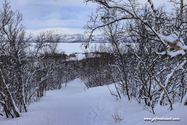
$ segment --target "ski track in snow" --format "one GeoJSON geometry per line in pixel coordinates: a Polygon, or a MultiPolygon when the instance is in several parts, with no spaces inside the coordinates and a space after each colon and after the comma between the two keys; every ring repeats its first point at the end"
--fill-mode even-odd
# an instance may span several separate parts
{"type": "MultiPolygon", "coordinates": [[[[28,108],[28,113],[22,113],[20,118],[8,119],[4,117],[0,117],[0,125],[147,125],[151,124],[166,125],[176,125],[174,124],[186,125],[187,122],[186,117],[187,107],[182,106],[174,105],[178,109],[171,112],[166,109],[169,107],[159,107],[155,109],[157,115],[154,115],[147,111],[143,110],[142,106],[138,105],[136,101],[128,101],[125,98],[117,102],[116,99],[110,95],[109,89],[105,86],[99,87],[95,87],[90,89],[86,89],[84,85],[79,78],[69,83],[67,87],[62,87],[62,90],[48,91],[45,97],[41,98],[39,102],[32,103],[28,108]],[[157,117],[179,117],[181,121],[180,123],[176,121],[165,121],[161,122],[161,121],[154,122],[148,121],[144,121],[144,118],[154,118],[157,117]],[[117,109],[118,113],[123,120],[119,123],[116,123],[112,117],[117,109]]],[[[115,91],[115,87],[112,85],[109,87],[115,91]]]]}

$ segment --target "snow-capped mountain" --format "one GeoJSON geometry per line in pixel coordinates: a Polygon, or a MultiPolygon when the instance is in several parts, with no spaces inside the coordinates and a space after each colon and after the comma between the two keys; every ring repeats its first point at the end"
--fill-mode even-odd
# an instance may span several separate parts
{"type": "MultiPolygon", "coordinates": [[[[86,37],[82,34],[60,34],[61,39],[60,42],[63,43],[79,43],[84,41],[85,39],[86,41],[86,37]]],[[[103,35],[94,35],[92,42],[95,43],[104,43],[108,42],[108,41],[105,35],[101,34],[103,35]]]]}

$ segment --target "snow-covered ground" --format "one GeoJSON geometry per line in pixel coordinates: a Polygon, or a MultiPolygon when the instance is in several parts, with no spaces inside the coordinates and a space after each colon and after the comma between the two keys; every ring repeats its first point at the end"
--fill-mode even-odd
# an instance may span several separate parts
{"type": "MultiPolygon", "coordinates": [[[[39,102],[33,103],[28,107],[28,113],[22,113],[20,118],[8,119],[4,117],[0,117],[0,125],[113,125],[118,124],[114,121],[113,117],[117,111],[122,121],[118,125],[148,125],[152,124],[165,125],[186,125],[187,121],[186,112],[187,114],[187,106],[181,106],[175,103],[173,111],[168,111],[169,106],[161,107],[156,107],[155,111],[157,115],[154,115],[147,111],[143,110],[142,106],[138,104],[134,101],[128,101],[124,97],[122,100],[118,101],[113,97],[111,95],[107,87],[107,86],[98,87],[87,89],[86,88],[83,83],[80,79],[75,79],[74,81],[70,82],[66,88],[64,86],[61,90],[49,91],[47,92],[45,97],[42,98],[39,102]],[[155,122],[148,121],[144,121],[144,118],[157,118],[179,118],[181,121],[159,121],[155,122]]],[[[115,89],[113,85],[110,85],[109,88],[114,91],[115,89]]]]}

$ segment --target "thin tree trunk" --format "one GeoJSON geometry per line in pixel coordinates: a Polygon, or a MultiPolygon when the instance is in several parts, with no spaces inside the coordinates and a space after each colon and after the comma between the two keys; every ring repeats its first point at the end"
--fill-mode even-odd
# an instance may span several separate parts
{"type": "Polygon", "coordinates": [[[12,96],[9,90],[7,85],[6,85],[4,77],[2,73],[2,70],[0,69],[1,76],[1,80],[5,90],[7,93],[8,99],[10,100],[10,104],[16,117],[20,117],[19,111],[18,110],[16,106],[12,96]]]}
{"type": "Polygon", "coordinates": [[[125,80],[126,90],[128,98],[129,102],[130,100],[129,89],[128,88],[127,77],[125,73],[125,80]]]}
{"type": "Polygon", "coordinates": [[[163,96],[165,94],[167,98],[170,105],[170,110],[174,110],[173,109],[172,103],[166,90],[159,82],[155,76],[154,77],[155,80],[162,89],[164,93],[163,96]]]}
{"type": "Polygon", "coordinates": [[[115,86],[117,92],[120,99],[121,99],[121,96],[118,89],[114,79],[111,74],[111,77],[115,86]]]}
{"type": "MultiPolygon", "coordinates": [[[[148,1],[151,6],[151,8],[155,15],[156,15],[156,9],[155,11],[154,6],[154,4],[149,0],[148,1]]],[[[157,33],[158,29],[158,23],[157,25],[158,20],[157,15],[155,18],[155,30],[157,33]]],[[[156,37],[156,36],[155,35],[155,37],[156,37]]]]}
{"type": "Polygon", "coordinates": [[[180,19],[183,24],[183,6],[184,8],[183,4],[183,0],[179,0],[181,1],[180,6],[180,19]]]}
{"type": "Polygon", "coordinates": [[[124,64],[122,55],[121,54],[117,44],[115,40],[112,38],[113,40],[113,42],[115,46],[120,57],[120,60],[122,64],[122,71],[125,78],[126,92],[127,92],[128,100],[130,101],[129,89],[127,81],[127,75],[124,68],[125,64],[124,64]]]}

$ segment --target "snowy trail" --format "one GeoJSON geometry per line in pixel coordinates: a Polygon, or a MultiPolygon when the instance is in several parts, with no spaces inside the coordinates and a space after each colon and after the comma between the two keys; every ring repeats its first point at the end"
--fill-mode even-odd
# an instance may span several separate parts
{"type": "MultiPolygon", "coordinates": [[[[107,87],[108,86],[97,87],[89,89],[86,89],[84,84],[78,79],[77,79],[67,84],[69,85],[65,88],[64,86],[61,90],[49,91],[47,92],[45,97],[41,98],[40,102],[32,103],[28,108],[28,113],[22,113],[20,118],[11,119],[7,119],[4,117],[0,117],[0,125],[147,125],[151,124],[164,125],[176,125],[174,124],[186,125],[187,121],[186,117],[187,107],[175,105],[174,106],[175,109],[171,112],[166,109],[169,107],[159,107],[155,109],[157,115],[154,115],[147,111],[143,110],[142,106],[138,105],[136,101],[128,101],[123,96],[123,100],[118,101],[113,97],[112,97],[107,87]],[[180,121],[161,121],[154,122],[148,121],[144,121],[144,118],[154,118],[156,117],[173,117],[180,118],[180,121]],[[119,124],[115,122],[112,116],[117,109],[118,113],[123,120],[119,124]]],[[[115,90],[114,86],[110,85],[110,90],[115,90]]]]}
{"type": "Polygon", "coordinates": [[[2,122],[0,117],[0,125],[53,125],[105,125],[105,121],[98,121],[103,119],[100,119],[101,112],[105,109],[98,106],[102,105],[100,100],[99,102],[98,99],[103,100],[99,98],[101,97],[92,93],[87,92],[83,83],[78,79],[76,79],[68,84],[68,87],[65,88],[65,87],[60,90],[51,91],[47,92],[46,96],[44,97],[38,102],[31,104],[28,108],[28,113],[24,113],[23,112],[22,117],[14,119],[3,119],[2,122]]]}

